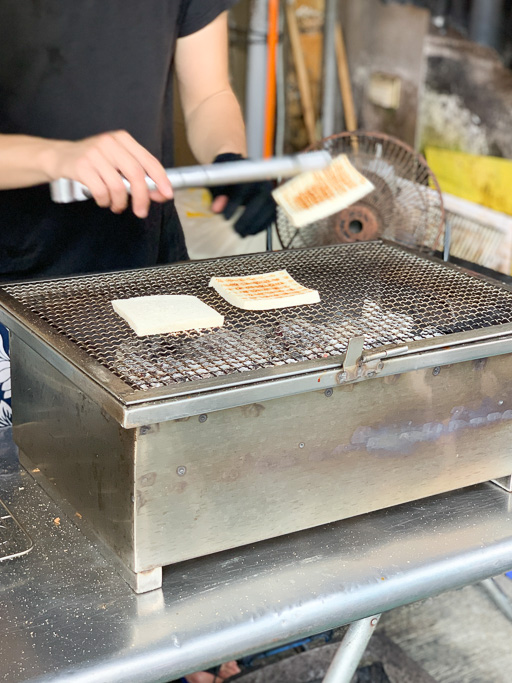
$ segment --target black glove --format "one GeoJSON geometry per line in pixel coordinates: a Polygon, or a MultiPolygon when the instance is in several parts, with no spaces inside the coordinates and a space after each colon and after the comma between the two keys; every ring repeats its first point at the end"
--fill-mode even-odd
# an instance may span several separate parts
{"type": "MultiPolygon", "coordinates": [[[[236,184],[216,186],[209,188],[213,199],[224,195],[228,197],[228,201],[222,213],[228,221],[240,206],[246,206],[245,210],[234,225],[234,229],[240,236],[245,237],[249,235],[254,235],[264,230],[276,220],[276,204],[271,194],[274,184],[270,181],[259,181],[236,184]]],[[[214,163],[228,162],[242,160],[242,155],[233,153],[225,153],[219,155],[214,159],[214,163]]]]}

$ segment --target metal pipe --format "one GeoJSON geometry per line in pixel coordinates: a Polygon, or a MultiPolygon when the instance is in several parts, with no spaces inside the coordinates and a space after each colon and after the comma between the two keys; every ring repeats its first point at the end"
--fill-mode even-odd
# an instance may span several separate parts
{"type": "Polygon", "coordinates": [[[504,0],[473,0],[470,17],[469,34],[470,39],[493,48],[499,49],[501,45],[501,25],[503,16],[504,4],[504,0]]]}
{"type": "Polygon", "coordinates": [[[271,225],[267,227],[266,236],[266,251],[269,252],[273,251],[273,234],[274,224],[271,224],[271,225]]]}
{"type": "Polygon", "coordinates": [[[370,639],[373,634],[381,615],[379,614],[352,623],[349,627],[335,655],[323,680],[323,683],[350,683],[354,674],[356,671],[370,639]]]}
{"type": "Polygon", "coordinates": [[[325,138],[335,133],[336,81],[335,35],[335,31],[337,15],[337,0],[326,0],[325,4],[324,25],[323,71],[323,92],[322,115],[322,136],[325,138]]]}
{"type": "Polygon", "coordinates": [[[451,237],[451,221],[449,217],[447,217],[445,223],[444,237],[444,241],[443,260],[447,263],[450,259],[451,237]]]}
{"type": "Polygon", "coordinates": [[[267,15],[267,5],[266,0],[252,0],[248,39],[247,68],[245,113],[247,136],[248,154],[251,159],[260,159],[263,155],[265,111],[265,102],[266,62],[267,58],[266,47],[267,15]]]}
{"type": "MultiPolygon", "coordinates": [[[[317,151],[267,159],[245,160],[215,164],[166,169],[166,174],[174,189],[198,187],[207,187],[288,177],[307,171],[317,170],[325,168],[331,162],[331,156],[325,149],[317,151]]],[[[91,199],[91,194],[87,187],[79,182],[64,178],[50,182],[50,190],[53,201],[60,203],[66,203],[91,199]]],[[[146,176],[146,183],[149,190],[156,190],[156,185],[153,179],[146,176]]],[[[123,177],[123,182],[128,192],[132,191],[128,181],[123,177]]]]}
{"type": "MultiPolygon", "coordinates": [[[[276,75],[276,86],[277,92],[276,113],[275,156],[282,156],[284,152],[286,125],[286,97],[285,93],[286,83],[284,50],[283,38],[278,41],[278,49],[276,75]]],[[[279,29],[280,36],[282,36],[284,29],[284,19],[283,2],[280,6],[279,29]]]]}
{"type": "MultiPolygon", "coordinates": [[[[286,124],[286,107],[285,84],[286,78],[284,64],[284,49],[282,37],[278,42],[277,50],[276,83],[276,121],[275,144],[275,152],[278,157],[283,155],[284,151],[286,124]]],[[[273,251],[273,239],[274,223],[267,228],[266,241],[266,251],[273,251]]],[[[279,35],[282,36],[284,28],[284,18],[283,3],[280,4],[279,28],[279,35]]]]}

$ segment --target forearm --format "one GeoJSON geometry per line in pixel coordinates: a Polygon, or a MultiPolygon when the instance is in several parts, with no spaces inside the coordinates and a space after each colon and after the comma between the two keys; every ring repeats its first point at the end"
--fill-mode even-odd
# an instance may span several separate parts
{"type": "Polygon", "coordinates": [[[21,135],[0,135],[0,189],[12,189],[32,186],[48,182],[53,179],[51,175],[52,158],[55,153],[54,149],[65,142],[21,135]]]}
{"type": "Polygon", "coordinates": [[[123,179],[127,179],[131,187],[131,203],[133,211],[139,218],[146,218],[151,200],[161,202],[167,201],[173,196],[172,187],[160,162],[144,148],[126,131],[112,131],[76,141],[56,140],[17,135],[0,135],[0,190],[28,187],[50,182],[61,177],[78,181],[87,186],[98,205],[119,213],[127,207],[128,195],[123,179]],[[149,190],[146,180],[146,175],[156,182],[156,190],[149,190]]]}
{"type": "Polygon", "coordinates": [[[231,88],[228,67],[228,35],[227,12],[223,12],[207,26],[195,33],[179,39],[176,48],[175,63],[177,78],[187,131],[188,142],[199,163],[211,163],[217,155],[227,152],[237,153],[246,156],[245,130],[239,104],[231,88]]]}
{"type": "Polygon", "coordinates": [[[211,163],[217,155],[227,152],[238,153],[243,156],[247,156],[245,128],[239,104],[232,90],[228,87],[204,100],[197,108],[185,116],[185,120],[189,145],[196,159],[201,163],[211,163]]]}

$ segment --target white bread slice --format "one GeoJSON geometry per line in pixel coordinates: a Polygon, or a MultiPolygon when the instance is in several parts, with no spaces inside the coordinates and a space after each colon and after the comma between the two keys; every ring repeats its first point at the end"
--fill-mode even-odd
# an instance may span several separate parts
{"type": "Polygon", "coordinates": [[[224,317],[195,296],[185,295],[153,295],[116,300],[111,302],[114,309],[130,326],[138,336],[142,336],[223,326],[224,317]]]}
{"type": "Polygon", "coordinates": [[[334,158],[332,162],[324,169],[302,173],[275,189],[272,194],[276,202],[280,205],[292,224],[296,227],[302,227],[327,217],[348,207],[375,189],[373,184],[360,173],[350,162],[346,155],[341,155],[334,158]]]}
{"type": "Polygon", "coordinates": [[[321,300],[318,291],[304,287],[295,281],[285,269],[268,273],[237,277],[212,277],[210,281],[209,286],[214,288],[224,299],[234,306],[247,310],[268,310],[317,303],[321,300]]]}

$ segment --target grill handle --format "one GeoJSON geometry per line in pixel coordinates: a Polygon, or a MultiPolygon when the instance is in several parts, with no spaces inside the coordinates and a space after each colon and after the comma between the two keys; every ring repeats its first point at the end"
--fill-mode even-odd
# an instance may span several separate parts
{"type": "MultiPolygon", "coordinates": [[[[201,187],[205,187],[291,177],[303,172],[324,169],[332,160],[328,151],[317,151],[261,160],[245,160],[215,164],[166,169],[166,174],[174,189],[201,187]]],[[[87,187],[80,182],[64,178],[61,178],[50,183],[50,189],[52,200],[57,203],[68,203],[90,199],[91,194],[87,187]]],[[[154,181],[146,176],[146,182],[150,190],[156,189],[154,181]]],[[[123,178],[127,191],[130,192],[130,183],[123,178]]]]}

